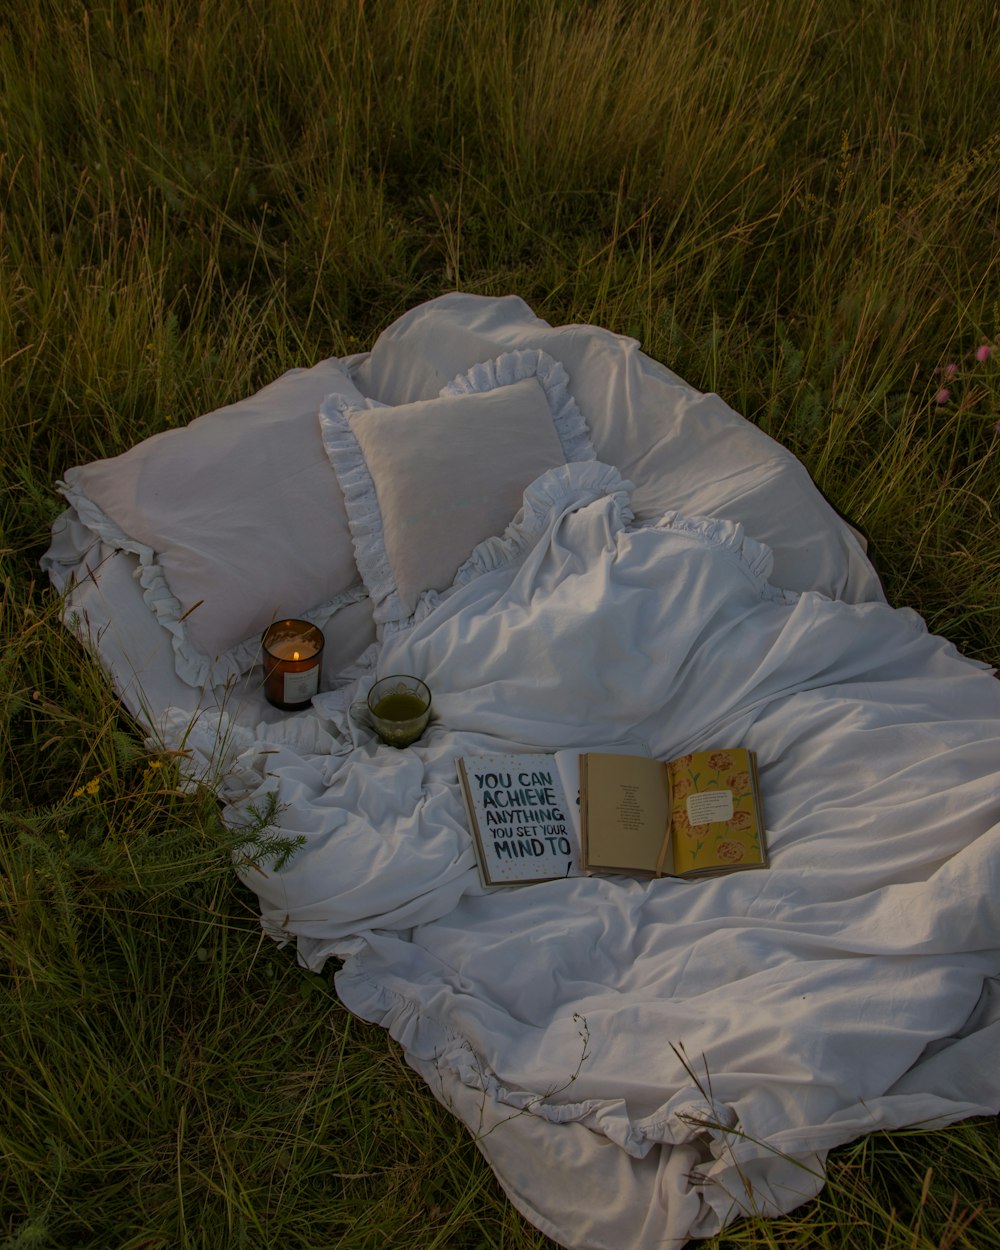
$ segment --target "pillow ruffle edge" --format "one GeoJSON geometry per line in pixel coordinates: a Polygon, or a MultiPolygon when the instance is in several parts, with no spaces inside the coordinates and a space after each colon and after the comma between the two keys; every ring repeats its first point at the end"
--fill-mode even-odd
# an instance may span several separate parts
{"type": "MultiPolygon", "coordinates": [[[[177,676],[193,688],[224,684],[232,674],[244,674],[260,659],[260,634],[250,637],[211,657],[194,646],[184,625],[185,612],[170,587],[155,550],[126,534],[75,482],[75,472],[71,469],[55,486],[75,511],[80,522],[108,546],[129,552],[138,558],[137,574],[144,601],[158,622],[170,634],[177,676]]],[[[325,603],[297,615],[321,628],[337,611],[367,597],[365,586],[360,581],[325,603]]]]}
{"type": "Polygon", "coordinates": [[[329,395],[320,407],[319,418],[323,442],[343,495],[358,568],[373,604],[376,625],[408,617],[409,612],[397,593],[395,578],[386,550],[382,517],[375,486],[360,446],[349,424],[349,412],[389,407],[368,398],[361,406],[336,393],[329,395]]]}
{"type": "Polygon", "coordinates": [[[440,392],[441,397],[489,391],[535,376],[545,393],[557,435],[567,462],[596,461],[597,457],[585,419],[569,389],[569,378],[564,366],[541,349],[520,349],[504,353],[492,360],[478,363],[443,387],[440,392]]]}
{"type": "MultiPolygon", "coordinates": [[[[349,421],[350,412],[391,407],[367,397],[361,405],[333,392],[320,405],[319,418],[323,441],[343,493],[359,571],[373,603],[376,626],[395,630],[407,626],[417,608],[410,608],[400,597],[385,545],[383,522],[375,485],[349,421]]],[[[475,365],[441,388],[438,398],[491,391],[536,376],[544,393],[566,463],[598,463],[585,418],[569,390],[569,377],[563,365],[540,349],[518,349],[475,365]]]]}

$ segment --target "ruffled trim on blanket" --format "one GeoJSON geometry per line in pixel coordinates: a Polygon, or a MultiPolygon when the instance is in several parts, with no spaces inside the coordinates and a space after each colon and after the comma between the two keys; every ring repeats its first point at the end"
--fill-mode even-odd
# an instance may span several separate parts
{"type": "Polygon", "coordinates": [[[491,536],[476,546],[468,558],[458,569],[452,587],[443,592],[429,591],[421,597],[411,622],[400,622],[400,629],[423,619],[447,595],[483,575],[506,567],[520,560],[538,541],[549,525],[554,512],[572,507],[575,511],[601,498],[608,498],[617,512],[620,526],[625,529],[633,523],[634,515],[631,507],[632,483],[624,479],[618,469],[598,461],[584,461],[551,468],[530,484],[524,493],[522,507],[502,535],[491,536]]]}
{"type": "MultiPolygon", "coordinates": [[[[255,635],[211,657],[194,646],[184,622],[184,609],[173,593],[155,550],[126,534],[75,482],[75,470],[69,469],[64,480],[57,482],[57,488],[71,506],[82,524],[108,546],[135,554],[139,563],[136,575],[142,588],[143,599],[160,624],[170,633],[178,678],[195,688],[224,684],[231,675],[246,673],[260,658],[260,634],[255,635]]],[[[328,601],[298,615],[321,629],[337,611],[366,597],[367,589],[359,582],[328,601]]]]}
{"type": "Polygon", "coordinates": [[[708,545],[730,551],[747,577],[757,585],[764,599],[782,602],[793,602],[800,597],[798,593],[786,591],[772,585],[768,580],[773,568],[774,558],[770,548],[746,534],[742,524],[734,521],[710,517],[691,517],[671,510],[655,522],[655,527],[692,535],[708,545]]]}
{"type": "MultiPolygon", "coordinates": [[[[408,1054],[453,1075],[463,1084],[489,1098],[493,1105],[536,1116],[553,1124],[582,1123],[613,1142],[633,1158],[644,1158],[654,1146],[697,1144],[707,1166],[740,1145],[744,1137],[736,1111],[692,1084],[678,1090],[655,1114],[633,1120],[623,1099],[588,1099],[561,1102],[558,1096],[570,1090],[576,1074],[568,1070],[562,1085],[544,1092],[504,1084],[464,1035],[421,1010],[414,1003],[363,970],[366,948],[363,942],[341,952],[345,964],[335,977],[339,997],[352,1012],[389,1030],[408,1054]]],[[[581,1056],[586,1044],[581,1040],[581,1056]]]]}
{"type": "MultiPolygon", "coordinates": [[[[319,418],[324,445],[337,476],[344,498],[358,567],[373,602],[375,623],[380,627],[408,622],[414,610],[400,598],[386,547],[382,517],[374,482],[349,421],[350,412],[390,407],[368,397],[361,403],[334,392],[320,405],[319,418]]],[[[539,349],[512,351],[476,365],[441,389],[441,397],[486,392],[535,376],[544,391],[557,436],[567,462],[595,462],[596,456],[583,415],[568,389],[568,376],[563,366],[539,349]]]]}

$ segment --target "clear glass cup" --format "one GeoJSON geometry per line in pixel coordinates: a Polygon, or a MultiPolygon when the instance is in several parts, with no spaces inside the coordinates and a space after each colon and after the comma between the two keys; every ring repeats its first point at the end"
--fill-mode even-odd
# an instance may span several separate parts
{"type": "Polygon", "coordinates": [[[406,747],[419,739],[428,725],[431,709],[431,691],[421,679],[408,675],[392,675],[377,681],[373,686],[365,702],[357,702],[351,705],[351,714],[355,721],[372,730],[384,744],[399,748],[406,747]]]}

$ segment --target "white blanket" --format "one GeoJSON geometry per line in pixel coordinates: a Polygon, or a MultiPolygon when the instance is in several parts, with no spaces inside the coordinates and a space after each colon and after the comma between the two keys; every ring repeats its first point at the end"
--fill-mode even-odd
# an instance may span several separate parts
{"type": "Polygon", "coordinates": [[[601,463],[555,469],[532,486],[516,524],[476,550],[451,591],[426,598],[413,625],[364,657],[356,680],[318,701],[343,740],[263,737],[235,723],[184,725],[185,744],[224,764],[228,819],[245,823],[273,791],[280,802],[280,831],[306,842],[282,871],[246,869],[270,932],[296,941],[300,959],[312,969],[339,955],[338,991],[349,1008],[389,1029],[436,1095],[465,1121],[515,1205],[564,1247],[651,1250],[712,1234],[740,1212],[786,1212],[819,1190],[826,1151],[872,1129],[947,1122],[1000,1109],[1000,995],[1000,785],[1000,687],[990,672],[927,631],[917,614],[875,602],[853,604],[771,586],[769,552],[733,522],[670,515],[635,526],[628,483],[601,463]],[[744,744],[758,753],[772,868],[696,882],[578,878],[486,893],[480,885],[454,767],[457,755],[485,750],[542,750],[635,742],[664,758],[695,748],[744,744]],[[418,673],[433,688],[435,719],[423,741],[401,752],[374,744],[346,715],[377,674],[418,673]]]}

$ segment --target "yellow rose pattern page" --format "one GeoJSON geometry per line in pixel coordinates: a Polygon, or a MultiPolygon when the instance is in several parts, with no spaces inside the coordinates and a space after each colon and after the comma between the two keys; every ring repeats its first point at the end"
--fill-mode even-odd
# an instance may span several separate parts
{"type": "Polygon", "coordinates": [[[673,870],[677,875],[766,865],[767,860],[757,791],[755,760],[745,748],[696,752],[671,761],[673,870]]]}

